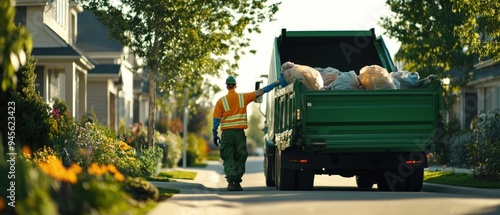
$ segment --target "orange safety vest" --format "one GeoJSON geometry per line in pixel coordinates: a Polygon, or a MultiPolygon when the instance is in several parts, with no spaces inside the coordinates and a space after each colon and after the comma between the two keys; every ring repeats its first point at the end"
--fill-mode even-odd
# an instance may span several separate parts
{"type": "Polygon", "coordinates": [[[244,93],[236,93],[235,90],[230,90],[227,95],[219,99],[216,104],[214,111],[213,117],[216,118],[221,119],[221,130],[232,129],[244,129],[248,128],[247,115],[246,108],[249,103],[255,100],[256,96],[256,92],[244,93]]]}

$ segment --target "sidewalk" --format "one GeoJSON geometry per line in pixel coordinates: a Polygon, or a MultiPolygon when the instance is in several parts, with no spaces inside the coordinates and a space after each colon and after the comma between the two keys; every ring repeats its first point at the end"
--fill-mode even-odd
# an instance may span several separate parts
{"type": "MultiPolygon", "coordinates": [[[[152,182],[155,186],[181,190],[181,193],[175,195],[169,199],[160,203],[152,210],[148,212],[148,215],[154,215],[173,214],[241,214],[240,208],[234,206],[234,202],[230,206],[226,201],[222,201],[218,194],[226,192],[225,188],[226,184],[223,174],[222,164],[218,161],[208,161],[206,168],[177,168],[180,170],[193,171],[198,173],[194,180],[176,180],[176,182],[152,182]]],[[[444,185],[428,183],[424,183],[422,192],[434,192],[467,195],[473,195],[485,197],[500,198],[500,189],[484,189],[444,185]]],[[[442,167],[429,167],[428,171],[443,171],[442,167]]],[[[455,172],[472,173],[468,169],[454,169],[455,172]]],[[[451,168],[446,168],[445,171],[451,171],[451,168]]]]}
{"type": "Polygon", "coordinates": [[[235,208],[226,202],[221,200],[219,196],[220,193],[225,192],[225,180],[223,176],[223,170],[222,163],[218,161],[207,161],[207,164],[206,168],[177,168],[178,170],[193,171],[198,173],[194,180],[182,180],[176,179],[176,182],[152,182],[155,186],[180,190],[181,192],[164,201],[159,203],[154,209],[148,212],[148,215],[181,214],[236,214],[241,214],[240,208],[235,208]]]}

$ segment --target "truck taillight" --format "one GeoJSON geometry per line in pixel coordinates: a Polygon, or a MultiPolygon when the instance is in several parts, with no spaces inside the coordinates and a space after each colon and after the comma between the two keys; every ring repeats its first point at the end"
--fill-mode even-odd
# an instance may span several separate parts
{"type": "Polygon", "coordinates": [[[289,161],[292,163],[308,163],[308,160],[304,159],[300,159],[296,160],[297,159],[293,159],[289,161]]]}
{"type": "Polygon", "coordinates": [[[407,159],[406,164],[422,164],[422,161],[420,160],[408,160],[407,159]]]}
{"type": "Polygon", "coordinates": [[[301,116],[300,115],[300,109],[297,109],[296,113],[297,119],[298,120],[300,120],[301,116]]]}

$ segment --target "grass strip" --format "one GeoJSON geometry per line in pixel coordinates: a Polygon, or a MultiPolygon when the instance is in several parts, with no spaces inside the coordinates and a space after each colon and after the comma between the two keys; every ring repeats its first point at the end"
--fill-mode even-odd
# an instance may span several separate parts
{"type": "Polygon", "coordinates": [[[483,180],[479,179],[473,177],[473,174],[461,173],[457,173],[442,171],[424,171],[424,182],[448,185],[459,186],[478,188],[500,188],[500,181],[483,180]]]}

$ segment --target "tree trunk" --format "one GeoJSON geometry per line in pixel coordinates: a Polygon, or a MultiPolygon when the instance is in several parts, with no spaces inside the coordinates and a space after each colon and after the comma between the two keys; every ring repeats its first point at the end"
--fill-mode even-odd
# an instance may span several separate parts
{"type": "Polygon", "coordinates": [[[154,138],[155,125],[156,109],[156,78],[157,68],[158,67],[154,66],[151,69],[149,79],[149,109],[148,126],[147,139],[148,143],[148,147],[155,147],[154,138]]]}

